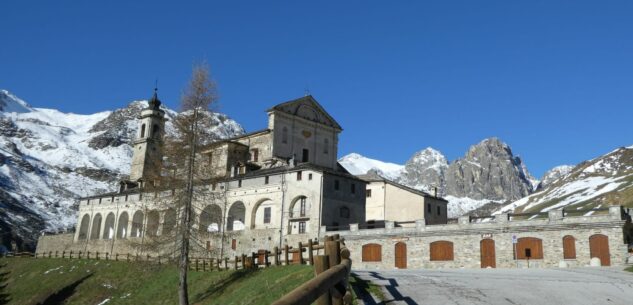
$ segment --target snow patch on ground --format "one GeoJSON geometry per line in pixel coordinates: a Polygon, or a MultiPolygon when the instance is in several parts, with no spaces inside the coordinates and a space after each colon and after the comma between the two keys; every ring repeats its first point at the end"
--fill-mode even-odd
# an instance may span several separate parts
{"type": "Polygon", "coordinates": [[[488,203],[493,202],[499,202],[487,199],[479,200],[466,197],[455,197],[450,195],[443,198],[449,201],[447,206],[448,212],[448,217],[451,218],[458,217],[466,213],[476,209],[488,203]]]}

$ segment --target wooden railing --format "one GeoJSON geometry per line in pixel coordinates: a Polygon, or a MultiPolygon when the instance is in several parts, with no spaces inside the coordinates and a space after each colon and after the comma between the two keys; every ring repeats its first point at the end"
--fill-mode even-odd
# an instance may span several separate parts
{"type": "Polygon", "coordinates": [[[311,304],[316,301],[316,305],[334,305],[351,304],[352,298],[348,283],[349,275],[351,271],[351,265],[350,252],[345,246],[344,241],[337,235],[333,236],[326,236],[324,245],[325,247],[325,255],[318,255],[314,258],[315,268],[315,277],[311,280],[303,284],[272,304],[275,305],[292,305],[311,304]]]}

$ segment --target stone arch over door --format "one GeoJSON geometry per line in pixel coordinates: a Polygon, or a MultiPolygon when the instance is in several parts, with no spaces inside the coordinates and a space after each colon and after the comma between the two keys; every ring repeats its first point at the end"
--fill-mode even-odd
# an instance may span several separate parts
{"type": "Polygon", "coordinates": [[[495,243],[493,239],[482,239],[480,242],[480,250],[481,268],[496,268],[496,258],[495,243]]]}
{"type": "Polygon", "coordinates": [[[268,198],[259,200],[254,206],[251,215],[251,229],[259,229],[268,227],[272,226],[273,223],[276,216],[275,214],[274,203],[271,199],[268,198]]]}
{"type": "Polygon", "coordinates": [[[237,231],[245,229],[245,219],[246,209],[244,203],[240,201],[236,201],[238,202],[233,203],[229,209],[228,213],[227,224],[227,231],[237,231]]]}
{"type": "Polygon", "coordinates": [[[100,238],[102,219],[101,213],[97,213],[93,218],[90,239],[92,240],[96,240],[100,238]]]}
{"type": "Polygon", "coordinates": [[[158,234],[158,230],[159,226],[160,218],[159,212],[155,210],[152,210],[148,212],[147,217],[147,224],[146,231],[148,236],[157,236],[158,234]]]}
{"type": "Polygon", "coordinates": [[[133,216],[132,221],[132,228],[130,233],[130,237],[141,237],[143,233],[143,227],[144,213],[141,211],[136,211],[133,216]]]}
{"type": "Polygon", "coordinates": [[[221,227],[222,221],[222,210],[218,205],[214,204],[210,204],[205,207],[201,212],[199,218],[199,232],[219,232],[221,227]]]}
{"type": "Polygon", "coordinates": [[[289,211],[290,213],[290,218],[307,217],[309,217],[310,205],[308,198],[302,195],[300,196],[295,197],[291,203],[289,211]]]}
{"type": "Polygon", "coordinates": [[[127,232],[128,228],[129,217],[127,212],[122,212],[119,216],[119,220],[117,225],[116,236],[117,239],[123,239],[127,237],[129,232],[127,232]]]}
{"type": "Polygon", "coordinates": [[[165,210],[164,220],[162,226],[163,226],[162,231],[162,235],[171,234],[174,230],[177,224],[177,218],[176,211],[172,208],[165,210]]]}
{"type": "Polygon", "coordinates": [[[407,247],[406,243],[402,242],[397,242],[394,247],[395,253],[395,267],[399,269],[406,269],[407,267],[407,247]]]}
{"type": "Polygon", "coordinates": [[[82,218],[79,229],[78,240],[84,240],[88,238],[88,233],[90,225],[90,216],[86,213],[82,218]]]}
{"type": "Polygon", "coordinates": [[[113,239],[115,234],[115,227],[114,229],[115,221],[115,216],[113,212],[110,212],[106,217],[103,235],[103,239],[113,239]]]}
{"type": "Polygon", "coordinates": [[[600,259],[602,266],[610,266],[610,253],[609,249],[608,238],[606,235],[599,234],[595,234],[590,236],[589,240],[590,248],[590,258],[596,257],[600,259]]]}

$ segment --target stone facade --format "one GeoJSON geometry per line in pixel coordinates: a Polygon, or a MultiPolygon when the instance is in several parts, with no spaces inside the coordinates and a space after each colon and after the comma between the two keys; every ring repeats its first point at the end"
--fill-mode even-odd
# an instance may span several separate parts
{"type": "Polygon", "coordinates": [[[395,245],[403,242],[406,246],[406,268],[481,268],[482,254],[481,241],[488,239],[494,241],[494,259],[496,267],[505,268],[522,268],[528,266],[528,259],[514,260],[514,252],[513,235],[518,239],[526,237],[538,238],[542,241],[543,259],[530,259],[529,267],[558,267],[561,261],[565,261],[567,266],[590,266],[590,236],[603,235],[608,238],[608,248],[611,265],[620,265],[625,263],[628,257],[622,229],[625,222],[620,207],[611,207],[608,214],[582,217],[562,217],[561,211],[551,211],[548,219],[508,221],[508,214],[502,214],[487,222],[470,222],[469,217],[462,217],[457,224],[438,225],[426,226],[424,221],[418,221],[415,228],[394,227],[389,221],[384,229],[358,230],[358,225],[352,225],[352,230],[336,232],[346,239],[346,245],[350,249],[355,268],[362,269],[394,269],[396,262],[395,245]],[[432,261],[430,257],[430,244],[437,241],[453,242],[453,259],[445,261],[432,261]],[[371,244],[380,245],[381,261],[368,261],[363,259],[363,246],[371,244]],[[575,259],[563,259],[563,237],[568,235],[575,237],[575,259]]]}

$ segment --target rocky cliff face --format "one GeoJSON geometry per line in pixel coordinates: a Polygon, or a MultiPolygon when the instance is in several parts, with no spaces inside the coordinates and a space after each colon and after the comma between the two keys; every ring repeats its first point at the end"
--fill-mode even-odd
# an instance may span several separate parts
{"type": "MultiPolygon", "coordinates": [[[[64,113],[51,109],[34,108],[5,90],[0,90],[0,236],[2,245],[9,247],[14,242],[22,249],[28,249],[34,246],[38,233],[43,230],[55,231],[73,227],[76,220],[76,199],[82,196],[114,191],[118,180],[128,175],[132,153],[130,143],[137,131],[137,119],[141,110],[147,105],[147,101],[136,101],[121,109],[88,115],[64,113]]],[[[241,126],[223,114],[207,112],[203,114],[205,130],[222,139],[243,133],[241,126]]],[[[169,119],[166,126],[168,136],[173,129],[172,120],[178,113],[164,108],[169,119]]]]}
{"type": "Polygon", "coordinates": [[[446,173],[446,193],[456,197],[466,197],[479,200],[483,199],[496,200],[515,200],[530,194],[533,189],[529,174],[518,156],[514,156],[509,146],[496,138],[490,138],[472,146],[464,157],[450,164],[446,173]]]}
{"type": "Polygon", "coordinates": [[[430,147],[425,149],[414,154],[405,164],[404,169],[398,179],[398,182],[411,187],[424,190],[433,194],[433,188],[438,188],[438,195],[443,196],[447,195],[445,190],[446,183],[445,176],[449,166],[448,162],[445,156],[438,151],[430,147]]]}
{"type": "Polygon", "coordinates": [[[539,183],[535,191],[543,190],[547,188],[557,180],[563,178],[573,170],[574,166],[570,165],[560,165],[562,166],[557,166],[551,169],[544,174],[539,183]]]}

